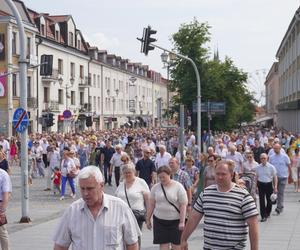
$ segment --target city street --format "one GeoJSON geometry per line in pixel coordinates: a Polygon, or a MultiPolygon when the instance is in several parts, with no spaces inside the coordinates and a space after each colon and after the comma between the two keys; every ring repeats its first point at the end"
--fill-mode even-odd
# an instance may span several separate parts
{"type": "MultiPolygon", "coordinates": [[[[39,249],[37,250],[50,249],[53,245],[52,236],[62,211],[73,201],[70,197],[63,201],[59,201],[58,197],[54,197],[53,193],[42,191],[45,187],[45,179],[34,179],[34,184],[30,188],[30,217],[33,223],[27,224],[19,224],[18,221],[21,217],[20,188],[20,184],[19,180],[20,174],[20,169],[14,167],[12,176],[13,186],[13,191],[12,198],[9,205],[8,212],[8,218],[9,222],[8,227],[10,235],[11,245],[11,250],[20,250],[39,249]]],[[[279,216],[274,215],[265,223],[260,223],[260,249],[267,250],[298,250],[300,243],[300,201],[300,194],[293,192],[292,186],[288,186],[286,193],[285,211],[279,216]]],[[[200,224],[196,232],[191,236],[190,240],[189,249],[194,250],[203,248],[203,238],[202,225],[200,224]]],[[[144,228],[142,239],[142,249],[149,250],[158,249],[158,246],[152,244],[152,232],[144,228]]],[[[106,193],[113,193],[113,188],[106,186],[106,193]]]]}

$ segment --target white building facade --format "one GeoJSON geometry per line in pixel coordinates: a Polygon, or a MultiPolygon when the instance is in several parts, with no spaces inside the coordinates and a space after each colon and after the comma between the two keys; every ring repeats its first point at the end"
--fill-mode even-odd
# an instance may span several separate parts
{"type": "MultiPolygon", "coordinates": [[[[27,25],[28,41],[30,41],[30,49],[29,57],[36,63],[40,62],[41,55],[52,55],[53,61],[52,73],[45,76],[40,76],[40,70],[36,68],[28,70],[29,83],[28,88],[28,110],[30,114],[30,132],[54,131],[63,132],[90,129],[96,130],[118,128],[123,126],[136,127],[153,126],[157,120],[156,100],[162,97],[163,103],[167,103],[167,85],[159,73],[149,70],[148,66],[137,63],[133,63],[128,60],[91,46],[85,40],[81,33],[77,28],[72,16],[68,15],[57,16],[39,13],[29,9],[21,2],[19,4],[23,14],[22,18],[27,25]],[[53,126],[48,126],[44,119],[48,119],[50,113],[54,116],[53,126]]],[[[5,31],[4,41],[6,46],[5,60],[0,61],[0,72],[12,71],[7,65],[13,65],[13,69],[18,69],[17,55],[13,50],[13,46],[19,49],[17,41],[18,32],[13,18],[8,10],[0,8],[0,34],[5,31]],[[13,35],[16,44],[12,45],[13,35]]],[[[0,124],[2,127],[1,132],[10,135],[14,134],[10,121],[14,111],[19,105],[19,101],[18,74],[7,77],[7,96],[5,100],[0,97],[1,114],[8,114],[9,120],[6,124],[0,124]]],[[[5,0],[0,0],[1,4],[5,0]]]]}

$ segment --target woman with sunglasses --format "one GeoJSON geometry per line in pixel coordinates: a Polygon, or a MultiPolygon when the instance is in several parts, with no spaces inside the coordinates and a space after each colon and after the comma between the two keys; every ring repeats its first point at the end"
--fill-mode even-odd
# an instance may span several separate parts
{"type": "Polygon", "coordinates": [[[211,185],[216,184],[215,179],[215,174],[216,160],[216,156],[212,155],[207,158],[207,165],[205,169],[204,168],[203,177],[204,181],[203,182],[203,190],[207,187],[211,185]]]}

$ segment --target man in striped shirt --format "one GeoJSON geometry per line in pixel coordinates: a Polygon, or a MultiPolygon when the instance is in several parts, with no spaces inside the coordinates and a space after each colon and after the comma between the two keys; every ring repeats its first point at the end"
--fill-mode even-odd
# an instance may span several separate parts
{"type": "Polygon", "coordinates": [[[251,250],[258,250],[258,221],[257,217],[258,213],[253,199],[248,192],[235,184],[231,180],[234,171],[233,166],[224,161],[220,161],[217,165],[215,174],[216,178],[216,185],[212,185],[206,188],[199,196],[194,205],[194,207],[186,226],[182,234],[181,243],[181,250],[188,250],[187,240],[191,234],[195,229],[204,215],[204,250],[239,249],[245,249],[248,231],[249,231],[251,250]]]}

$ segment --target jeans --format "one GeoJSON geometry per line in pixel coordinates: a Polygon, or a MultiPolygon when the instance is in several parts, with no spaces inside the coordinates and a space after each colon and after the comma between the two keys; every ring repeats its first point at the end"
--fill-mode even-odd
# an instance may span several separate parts
{"type": "Polygon", "coordinates": [[[61,192],[61,196],[64,196],[65,194],[65,190],[67,181],[69,181],[70,186],[73,194],[75,194],[75,190],[74,179],[70,177],[66,176],[62,176],[62,181],[61,192]]]}
{"type": "Polygon", "coordinates": [[[45,174],[43,165],[44,165],[42,161],[37,161],[36,163],[38,174],[39,176],[44,177],[45,177],[45,174]]]}
{"type": "Polygon", "coordinates": [[[284,207],[283,205],[284,201],[284,193],[287,181],[287,178],[284,178],[278,177],[278,185],[277,202],[277,208],[281,213],[284,207]]]}
{"type": "Polygon", "coordinates": [[[109,170],[110,164],[108,163],[104,163],[104,173],[105,183],[107,183],[111,184],[111,175],[109,175],[109,170]]]}
{"type": "Polygon", "coordinates": [[[272,210],[272,204],[270,198],[273,192],[273,186],[272,182],[265,183],[263,182],[258,182],[259,197],[260,209],[260,213],[262,218],[267,218],[270,214],[272,210]],[[265,199],[267,202],[267,207],[265,204],[265,199]]]}

